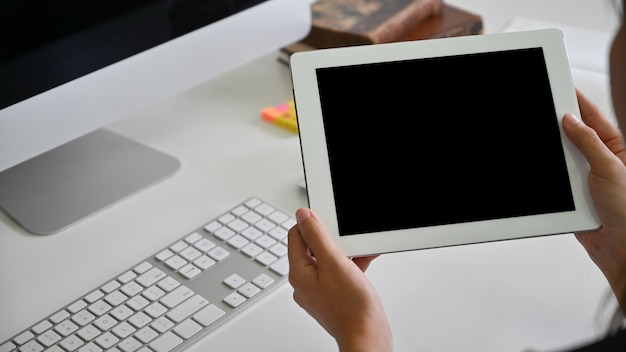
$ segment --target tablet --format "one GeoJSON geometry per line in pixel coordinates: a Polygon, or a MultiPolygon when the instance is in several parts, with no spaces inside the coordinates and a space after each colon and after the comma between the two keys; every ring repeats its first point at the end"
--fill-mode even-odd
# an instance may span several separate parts
{"type": "Polygon", "coordinates": [[[522,32],[491,34],[319,50],[293,54],[290,63],[309,206],[321,217],[333,238],[346,255],[356,256],[567,233],[598,228],[600,224],[587,188],[588,163],[562,132],[561,120],[566,111],[580,115],[561,31],[555,28],[522,32]]]}

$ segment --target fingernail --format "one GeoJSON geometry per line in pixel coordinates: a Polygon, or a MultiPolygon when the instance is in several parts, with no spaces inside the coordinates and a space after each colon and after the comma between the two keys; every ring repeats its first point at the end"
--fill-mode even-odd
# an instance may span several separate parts
{"type": "Polygon", "coordinates": [[[310,209],[306,208],[300,208],[296,213],[296,217],[298,224],[302,223],[305,220],[311,217],[311,214],[310,209]]]}
{"type": "Polygon", "coordinates": [[[581,122],[577,116],[571,113],[566,113],[565,116],[566,116],[570,119],[571,119],[573,123],[577,124],[581,122]]]}

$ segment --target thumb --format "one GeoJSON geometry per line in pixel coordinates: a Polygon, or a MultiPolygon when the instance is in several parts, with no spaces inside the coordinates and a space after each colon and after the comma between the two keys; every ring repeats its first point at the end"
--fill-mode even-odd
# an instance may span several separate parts
{"type": "Polygon", "coordinates": [[[578,148],[589,163],[592,170],[600,174],[610,173],[610,170],[602,170],[610,165],[616,157],[607,147],[601,139],[596,131],[582,122],[574,115],[570,113],[566,113],[562,120],[563,130],[572,143],[578,148]]]}
{"type": "Polygon", "coordinates": [[[340,251],[328,233],[321,219],[310,208],[300,208],[296,212],[297,225],[301,233],[303,239],[306,243],[312,253],[317,259],[319,263],[334,257],[340,253],[340,251]]]}

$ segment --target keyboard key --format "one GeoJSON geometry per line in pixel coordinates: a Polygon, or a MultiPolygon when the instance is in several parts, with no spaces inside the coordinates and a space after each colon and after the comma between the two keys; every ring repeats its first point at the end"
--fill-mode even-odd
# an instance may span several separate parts
{"type": "Polygon", "coordinates": [[[218,220],[219,222],[224,225],[229,223],[230,222],[235,219],[235,216],[232,214],[228,213],[218,218],[218,220]]]}
{"type": "Polygon", "coordinates": [[[164,263],[173,270],[177,270],[186,264],[187,264],[187,261],[178,255],[175,255],[171,257],[164,263]]]}
{"type": "Polygon", "coordinates": [[[184,248],[188,247],[188,244],[183,241],[179,241],[174,244],[170,246],[170,250],[171,250],[175,253],[177,253],[184,249],[184,248]]]}
{"type": "Polygon", "coordinates": [[[276,262],[271,265],[270,269],[280,275],[283,276],[287,275],[289,271],[289,266],[288,259],[287,257],[283,257],[276,262]]]}
{"type": "Polygon", "coordinates": [[[288,216],[285,214],[279,211],[275,211],[269,215],[268,218],[275,223],[281,223],[288,219],[288,216]]]}
{"type": "Polygon", "coordinates": [[[194,320],[206,327],[210,325],[214,322],[221,317],[225,315],[224,311],[215,305],[211,304],[201,310],[193,316],[194,320]]]}
{"type": "Polygon", "coordinates": [[[157,302],[155,302],[147,307],[144,311],[145,313],[154,318],[156,318],[166,313],[168,309],[164,306],[161,304],[157,302]]]}
{"type": "Polygon", "coordinates": [[[248,200],[244,203],[247,206],[251,208],[253,208],[257,206],[263,202],[257,198],[252,198],[248,200]]]}
{"type": "Polygon", "coordinates": [[[81,310],[87,306],[87,304],[86,302],[82,300],[79,300],[68,306],[67,310],[71,313],[76,313],[81,310]]]}
{"type": "Polygon", "coordinates": [[[33,327],[31,330],[36,334],[40,334],[52,327],[52,325],[48,320],[44,320],[34,326],[33,327]]]}
{"type": "Polygon", "coordinates": [[[106,331],[110,329],[117,324],[117,320],[116,320],[107,314],[97,319],[94,323],[94,325],[103,331],[106,331]]]}
{"type": "Polygon", "coordinates": [[[154,301],[158,299],[164,295],[165,293],[163,290],[156,286],[153,286],[148,288],[142,292],[142,296],[143,296],[149,300],[154,301]]]}
{"type": "Polygon", "coordinates": [[[253,211],[249,211],[242,215],[242,219],[251,224],[253,224],[262,219],[262,216],[257,213],[253,211]]]}
{"type": "Polygon", "coordinates": [[[130,297],[134,296],[143,290],[143,287],[139,284],[137,282],[131,281],[120,288],[120,291],[124,293],[126,295],[130,297]]]}
{"type": "Polygon", "coordinates": [[[144,273],[152,267],[152,266],[150,263],[146,262],[142,262],[142,263],[134,267],[133,271],[137,273],[138,274],[142,274],[144,273]]]}
{"type": "Polygon", "coordinates": [[[276,227],[276,224],[273,222],[267,219],[263,219],[259,221],[253,225],[260,230],[264,232],[267,232],[271,230],[276,227]]]}
{"type": "Polygon", "coordinates": [[[83,310],[72,316],[71,320],[78,325],[82,327],[93,321],[96,317],[88,311],[87,310],[83,310]]]}
{"type": "Polygon", "coordinates": [[[114,308],[110,313],[114,318],[120,321],[124,320],[131,316],[134,313],[132,309],[129,308],[125,305],[121,305],[121,306],[114,308]]]}
{"type": "Polygon", "coordinates": [[[84,327],[77,332],[78,336],[85,341],[90,341],[97,337],[101,332],[101,331],[91,324],[84,327]]]}
{"type": "Polygon", "coordinates": [[[261,274],[254,279],[252,281],[255,285],[263,289],[269,287],[273,282],[274,284],[275,280],[266,274],[261,274]]]}
{"type": "Polygon", "coordinates": [[[258,293],[260,292],[260,288],[256,286],[251,283],[247,283],[243,285],[236,291],[238,292],[247,298],[250,298],[254,296],[258,293]]]}
{"type": "Polygon", "coordinates": [[[168,249],[166,249],[160,252],[155,256],[157,260],[162,261],[164,261],[171,257],[174,253],[168,249]]]}
{"type": "Polygon", "coordinates": [[[214,236],[224,241],[228,240],[231,236],[235,235],[235,232],[232,230],[226,227],[222,227],[213,232],[214,236]]]}
{"type": "Polygon", "coordinates": [[[141,328],[150,323],[152,319],[147,315],[143,312],[139,312],[137,313],[131,317],[130,317],[128,321],[134,326],[137,328],[141,328]]]}
{"type": "Polygon", "coordinates": [[[119,291],[115,291],[104,297],[106,302],[113,306],[117,306],[122,303],[128,299],[128,296],[119,291]]]}
{"type": "Polygon", "coordinates": [[[185,339],[189,339],[200,331],[201,331],[202,327],[201,325],[197,323],[190,319],[189,319],[176,326],[173,330],[177,335],[185,339]]]}
{"type": "Polygon", "coordinates": [[[171,332],[167,332],[154,340],[149,344],[150,348],[157,352],[168,352],[170,351],[182,343],[183,341],[182,339],[171,332]]]}
{"type": "Polygon", "coordinates": [[[192,264],[188,264],[179,270],[179,273],[188,279],[191,279],[195,277],[201,273],[201,271],[199,268],[192,264]]]}
{"type": "Polygon", "coordinates": [[[123,339],[129,336],[136,331],[136,329],[126,322],[122,322],[114,327],[112,331],[115,335],[121,339],[123,339]]]}
{"type": "Polygon", "coordinates": [[[142,296],[136,296],[128,300],[126,304],[131,308],[135,310],[135,311],[139,311],[145,307],[150,303],[147,299],[142,296]]]}
{"type": "Polygon", "coordinates": [[[246,298],[240,294],[236,292],[233,292],[224,298],[223,301],[232,307],[235,308],[237,307],[246,301],[246,298]]]}
{"type": "Polygon", "coordinates": [[[169,308],[172,308],[176,306],[193,295],[193,291],[188,288],[184,286],[181,286],[176,289],[162,298],[160,301],[163,305],[169,308]]]}
{"type": "Polygon", "coordinates": [[[273,212],[276,209],[271,206],[265,203],[260,203],[260,204],[254,207],[254,210],[260,214],[266,216],[273,212]]]}
{"type": "Polygon", "coordinates": [[[61,336],[51,329],[51,330],[45,332],[37,337],[37,341],[46,347],[50,347],[51,346],[55,343],[61,340],[61,336]]]}
{"type": "Polygon", "coordinates": [[[43,351],[44,347],[42,346],[34,340],[30,340],[19,348],[19,352],[39,352],[43,351]]]}
{"type": "Polygon", "coordinates": [[[135,335],[136,338],[143,343],[147,343],[151,341],[158,336],[158,332],[149,327],[145,327],[138,331],[135,335]]]}
{"type": "Polygon", "coordinates": [[[188,261],[192,261],[198,257],[202,254],[200,251],[193,247],[188,247],[179,253],[181,257],[188,261]]]}
{"type": "Polygon", "coordinates": [[[216,246],[215,243],[205,238],[204,238],[194,244],[194,247],[203,253],[205,253],[216,246]]]}
{"type": "Polygon", "coordinates": [[[50,321],[55,324],[57,324],[66,319],[69,317],[70,317],[70,315],[67,311],[63,310],[61,310],[50,317],[50,321]]]}
{"type": "Polygon", "coordinates": [[[79,348],[78,352],[102,352],[102,349],[95,344],[91,342],[90,342],[85,345],[79,348]]]}
{"type": "Polygon", "coordinates": [[[209,233],[212,233],[219,228],[223,226],[219,223],[220,222],[214,221],[212,222],[211,222],[204,227],[204,230],[209,233]]]}
{"type": "Polygon", "coordinates": [[[263,235],[263,232],[253,227],[250,227],[241,232],[241,235],[252,241],[263,235]]]}
{"type": "Polygon", "coordinates": [[[147,287],[151,286],[158,281],[166,277],[166,275],[164,272],[157,268],[152,268],[137,278],[136,282],[137,282],[142,285],[142,286],[147,287]]]}
{"type": "Polygon", "coordinates": [[[202,235],[201,234],[197,232],[194,232],[185,237],[185,242],[192,244],[201,239],[202,239],[202,235]]]}
{"type": "Polygon", "coordinates": [[[209,251],[208,255],[213,259],[219,262],[220,261],[224,260],[230,253],[226,250],[220,247],[217,247],[209,251]]]}
{"type": "Polygon", "coordinates": [[[233,289],[235,289],[242,285],[242,284],[246,282],[246,280],[240,276],[236,274],[232,274],[223,281],[224,283],[225,284],[233,289]]]}
{"type": "Polygon", "coordinates": [[[158,282],[157,286],[167,292],[171,291],[180,285],[180,284],[181,283],[176,280],[169,276],[158,282]]]}
{"type": "Polygon", "coordinates": [[[129,282],[137,277],[137,274],[132,271],[127,271],[127,272],[123,274],[118,277],[118,281],[119,281],[123,284],[129,282]]]}
{"type": "Polygon", "coordinates": [[[123,352],[133,352],[137,350],[142,347],[142,344],[138,340],[133,337],[129,337],[121,342],[118,346],[123,352]]]}
{"type": "Polygon", "coordinates": [[[194,265],[195,265],[202,270],[205,270],[209,268],[214,265],[216,261],[204,255],[194,261],[194,265]]]}
{"type": "Polygon", "coordinates": [[[274,262],[278,259],[276,256],[268,252],[264,252],[254,258],[258,261],[258,262],[264,265],[268,266],[274,262]]]}
{"type": "MultiPolygon", "coordinates": [[[[71,352],[77,349],[85,343],[79,338],[75,335],[71,335],[61,341],[60,344],[66,351],[71,352]]],[[[36,351],[32,351],[30,352],[34,352],[36,351]]]]}
{"type": "Polygon", "coordinates": [[[241,249],[241,251],[250,257],[254,257],[263,252],[263,248],[253,243],[249,243],[241,249]]]}
{"type": "Polygon", "coordinates": [[[55,326],[54,330],[60,334],[65,337],[78,330],[78,326],[75,324],[69,319],[68,319],[55,326]]]}
{"type": "Polygon", "coordinates": [[[107,303],[103,300],[100,300],[95,302],[91,305],[88,308],[89,311],[98,316],[100,316],[108,312],[112,307],[107,303]]]}
{"type": "Polygon", "coordinates": [[[0,346],[0,352],[9,352],[14,350],[17,346],[11,342],[9,340],[1,345],[0,346]]]}
{"type": "Polygon", "coordinates": [[[162,333],[169,330],[170,328],[174,326],[174,323],[165,317],[161,317],[157,319],[151,324],[152,329],[153,328],[160,333],[162,333]]]}
{"type": "Polygon", "coordinates": [[[100,336],[96,339],[96,342],[101,348],[106,349],[110,348],[118,342],[119,342],[119,339],[109,332],[105,332],[100,336]]]}

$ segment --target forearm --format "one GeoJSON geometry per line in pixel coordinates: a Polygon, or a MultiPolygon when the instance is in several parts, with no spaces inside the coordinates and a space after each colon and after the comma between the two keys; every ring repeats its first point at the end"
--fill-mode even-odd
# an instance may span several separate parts
{"type": "Polygon", "coordinates": [[[593,262],[597,265],[606,278],[612,290],[620,305],[622,312],[626,317],[626,238],[618,235],[612,237],[618,240],[606,242],[597,240],[599,236],[610,237],[612,232],[601,232],[599,233],[584,233],[576,236],[580,243],[584,246],[593,262]]]}

